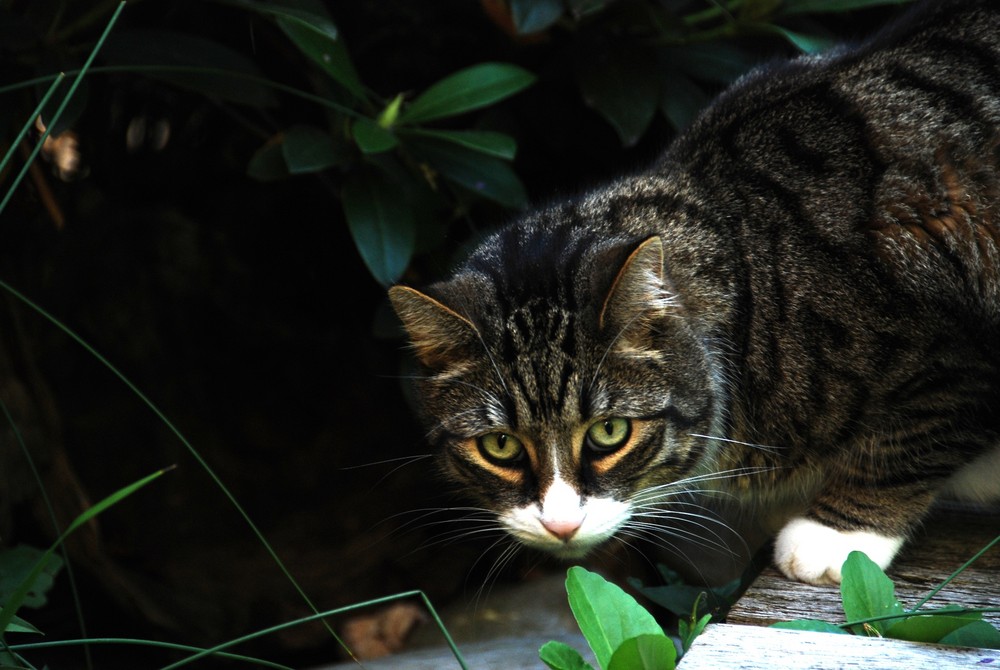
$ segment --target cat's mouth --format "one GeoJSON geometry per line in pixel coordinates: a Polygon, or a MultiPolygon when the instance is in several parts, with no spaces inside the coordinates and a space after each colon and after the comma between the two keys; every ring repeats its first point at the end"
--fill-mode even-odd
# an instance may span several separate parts
{"type": "Polygon", "coordinates": [[[544,516],[539,506],[533,505],[512,509],[500,515],[499,521],[509,533],[525,546],[542,551],[564,560],[574,560],[582,558],[612,537],[626,522],[629,517],[628,505],[612,499],[591,499],[584,501],[572,514],[544,516]]]}

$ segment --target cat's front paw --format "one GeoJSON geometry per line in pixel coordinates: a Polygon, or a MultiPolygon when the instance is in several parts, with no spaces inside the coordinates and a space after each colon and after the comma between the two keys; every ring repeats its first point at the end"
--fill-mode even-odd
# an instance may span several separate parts
{"type": "Polygon", "coordinates": [[[889,565],[903,543],[904,537],[889,537],[870,531],[839,531],[807,518],[799,517],[793,519],[784,526],[776,538],[774,555],[776,565],[788,578],[818,585],[835,585],[841,582],[841,568],[850,551],[862,551],[883,569],[889,565]]]}

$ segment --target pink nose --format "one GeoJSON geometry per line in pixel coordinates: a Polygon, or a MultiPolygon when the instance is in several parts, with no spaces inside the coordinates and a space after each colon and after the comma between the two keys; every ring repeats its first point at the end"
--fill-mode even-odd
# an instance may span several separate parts
{"type": "Polygon", "coordinates": [[[555,537],[567,543],[578,531],[582,523],[582,519],[576,520],[548,520],[542,519],[541,523],[548,532],[555,537]]]}

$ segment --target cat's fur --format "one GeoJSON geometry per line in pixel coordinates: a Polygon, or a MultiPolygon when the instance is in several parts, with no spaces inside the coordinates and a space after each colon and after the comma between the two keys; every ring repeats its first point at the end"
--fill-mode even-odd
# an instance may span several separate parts
{"type": "Polygon", "coordinates": [[[735,493],[763,515],[790,508],[776,541],[775,561],[788,576],[814,583],[837,582],[846,553],[859,548],[885,567],[940,493],[949,492],[985,499],[1000,491],[1000,1],[944,1],[926,3],[861,47],[774,65],[742,79],[710,106],[652,168],[573,200],[539,209],[487,239],[449,279],[424,290],[395,286],[389,294],[425,371],[417,387],[449,474],[524,544],[577,558],[618,532],[645,532],[686,491],[711,486],[735,493]]]}

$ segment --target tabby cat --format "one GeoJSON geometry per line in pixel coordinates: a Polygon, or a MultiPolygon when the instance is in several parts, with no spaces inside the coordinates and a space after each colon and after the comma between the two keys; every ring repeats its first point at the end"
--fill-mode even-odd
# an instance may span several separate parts
{"type": "Polygon", "coordinates": [[[1000,1],[947,0],[925,3],[863,45],[768,66],[738,81],[712,104],[651,168],[570,200],[542,207],[487,238],[450,278],[421,290],[396,285],[389,294],[424,372],[416,384],[449,476],[496,514],[500,525],[524,544],[567,558],[579,558],[618,533],[644,533],[692,488],[729,490],[760,515],[779,515],[774,560],[787,577],[813,583],[837,583],[846,554],[859,549],[886,567],[938,497],[947,493],[986,501],[1000,496],[1000,1]]]}

